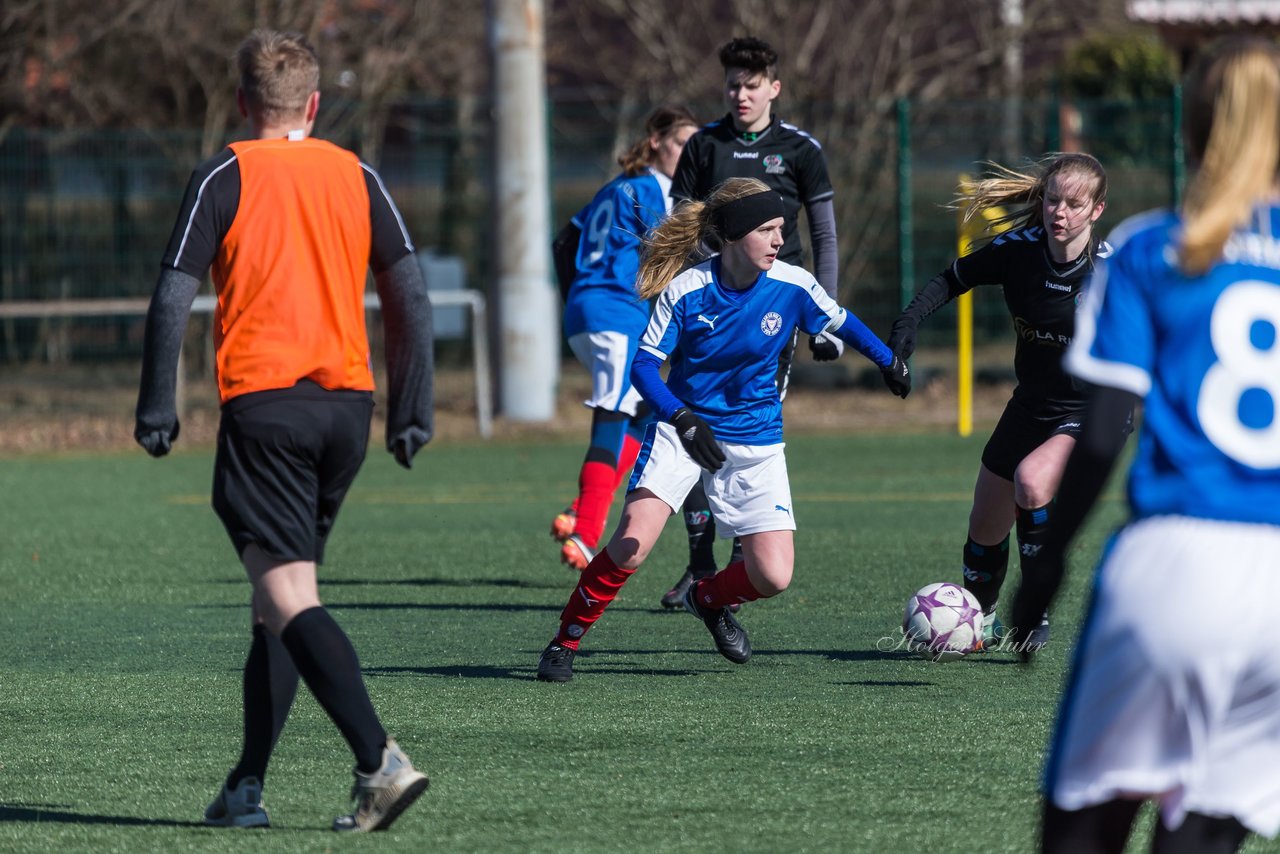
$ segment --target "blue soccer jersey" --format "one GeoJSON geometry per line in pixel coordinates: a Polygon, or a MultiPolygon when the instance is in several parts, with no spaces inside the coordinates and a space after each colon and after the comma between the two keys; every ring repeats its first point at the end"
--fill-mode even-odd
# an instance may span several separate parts
{"type": "Polygon", "coordinates": [[[665,217],[670,207],[670,179],[651,168],[647,173],[632,177],[619,176],[603,187],[588,205],[572,219],[581,232],[576,261],[577,272],[566,301],[563,327],[567,337],[584,332],[622,332],[635,339],[644,330],[649,314],[648,305],[637,296],[635,286],[644,235],[665,217]]]}
{"type": "Polygon", "coordinates": [[[1101,264],[1081,307],[1074,340],[1067,356],[1067,369],[1085,381],[1129,391],[1145,398],[1143,426],[1128,485],[1129,500],[1135,517],[1173,514],[1232,521],[1280,524],[1280,207],[1264,207],[1227,241],[1222,258],[1206,274],[1189,279],[1175,265],[1179,219],[1170,212],[1147,213],[1124,221],[1110,239],[1116,253],[1101,264]]]}
{"type": "MultiPolygon", "coordinates": [[[[801,268],[776,260],[769,272],[762,272],[753,285],[740,291],[725,287],[719,282],[720,258],[715,256],[679,274],[655,301],[653,313],[641,341],[641,350],[661,360],[671,359],[666,386],[673,395],[707,421],[717,439],[737,444],[762,445],[782,442],[781,402],[776,382],[778,358],[797,327],[810,335],[846,324],[846,312],[826,294],[813,276],[801,268]]],[[[877,338],[872,344],[884,350],[877,338]]]]}

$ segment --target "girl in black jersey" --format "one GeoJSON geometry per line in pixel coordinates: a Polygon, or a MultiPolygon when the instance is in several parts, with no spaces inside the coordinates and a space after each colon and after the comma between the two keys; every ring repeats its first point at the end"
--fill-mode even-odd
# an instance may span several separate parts
{"type": "MultiPolygon", "coordinates": [[[[924,286],[894,323],[888,343],[900,359],[912,355],[920,322],[947,302],[978,285],[1001,285],[1017,336],[1014,367],[1018,385],[983,451],[963,554],[964,585],[976,595],[984,608],[984,646],[997,646],[1004,631],[996,614],[997,598],[1007,570],[1009,533],[1015,524],[1023,577],[1035,574],[1054,498],[1068,457],[1080,433],[1085,394],[1062,369],[1062,356],[1073,335],[1075,309],[1096,260],[1110,252],[1106,244],[1094,236],[1094,225],[1105,209],[1108,179],[1100,163],[1088,154],[1072,153],[1052,157],[1025,173],[997,166],[992,174],[961,190],[966,220],[996,206],[1013,207],[1013,211],[992,223],[1013,226],[972,254],[959,258],[924,286]]],[[[1048,613],[1023,642],[1030,648],[1039,648],[1049,640],[1048,613]]]]}

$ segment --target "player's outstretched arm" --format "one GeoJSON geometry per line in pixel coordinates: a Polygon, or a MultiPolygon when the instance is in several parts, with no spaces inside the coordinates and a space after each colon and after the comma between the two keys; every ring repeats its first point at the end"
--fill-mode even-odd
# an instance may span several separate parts
{"type": "Polygon", "coordinates": [[[414,456],[434,435],[434,402],[433,393],[434,367],[432,311],[423,274],[416,255],[407,254],[375,277],[375,285],[381,302],[386,346],[388,394],[388,415],[386,427],[387,449],[404,468],[411,468],[414,456]]]}
{"type": "Polygon", "coordinates": [[[161,457],[168,453],[178,436],[180,427],[176,406],[177,373],[183,339],[192,303],[201,283],[196,277],[166,266],[160,274],[147,314],[143,351],[143,361],[139,393],[135,414],[135,439],[152,457],[161,457]]]}
{"type": "Polygon", "coordinates": [[[920,322],[966,290],[947,272],[943,272],[934,277],[920,289],[892,325],[888,345],[895,355],[904,361],[910,358],[916,346],[916,336],[920,322]]]}
{"type": "MultiPolygon", "coordinates": [[[[1009,630],[1015,643],[1039,623],[1041,616],[1051,605],[1065,576],[1065,553],[1102,491],[1122,451],[1126,437],[1126,425],[1139,398],[1131,392],[1109,387],[1095,387],[1084,417],[1082,432],[1067,462],[1056,497],[1052,519],[1042,550],[1044,571],[1031,578],[1025,575],[1015,595],[1009,630]]],[[[1023,653],[1024,660],[1030,657],[1028,650],[1023,653]]]]}
{"type": "Polygon", "coordinates": [[[911,375],[905,359],[900,358],[853,313],[845,309],[845,318],[840,326],[826,331],[832,332],[876,364],[880,369],[885,382],[890,391],[901,398],[905,398],[911,391],[911,375]]]}

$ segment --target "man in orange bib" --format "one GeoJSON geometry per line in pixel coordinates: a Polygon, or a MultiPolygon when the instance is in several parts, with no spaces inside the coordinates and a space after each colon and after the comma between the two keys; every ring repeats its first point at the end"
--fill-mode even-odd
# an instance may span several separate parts
{"type": "Polygon", "coordinates": [[[217,379],[222,407],[214,469],[213,502],[252,583],[252,640],[244,674],[244,739],[241,757],[205,814],[207,824],[236,827],[269,826],[261,795],[267,764],[296,692],[299,675],[355,753],[355,810],[334,820],[334,830],[384,830],[428,787],[428,781],[384,730],[367,694],[354,646],[318,599],[316,571],[339,508],[366,455],[375,389],[364,312],[365,272],[371,268],[381,302],[386,341],[388,385],[387,448],[406,469],[433,432],[431,311],[422,272],[402,218],[376,172],[348,151],[310,136],[319,105],[319,63],[314,49],[301,34],[256,30],[241,44],[236,57],[241,79],[236,98],[255,138],[232,144],[197,168],[189,183],[148,313],[135,436],[151,456],[164,456],[179,435],[175,390],[180,348],[192,301],[206,273],[211,271],[217,298],[214,326],[217,379]]]}

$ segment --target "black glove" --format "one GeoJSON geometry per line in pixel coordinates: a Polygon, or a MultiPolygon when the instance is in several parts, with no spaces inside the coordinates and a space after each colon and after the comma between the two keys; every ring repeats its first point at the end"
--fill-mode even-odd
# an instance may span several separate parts
{"type": "Polygon", "coordinates": [[[1031,578],[1024,574],[1014,597],[1007,637],[1011,640],[1022,661],[1027,664],[1037,649],[1033,649],[1026,644],[1026,639],[1039,624],[1055,598],[1065,575],[1065,559],[1061,552],[1052,550],[1041,554],[1037,572],[1031,578]]]}
{"type": "Polygon", "coordinates": [[[837,360],[843,353],[843,341],[830,333],[824,331],[809,337],[809,346],[813,359],[818,362],[827,362],[837,360]]]}
{"type": "Polygon", "coordinates": [[[915,350],[918,321],[904,313],[898,317],[892,325],[890,334],[886,343],[891,351],[905,361],[911,357],[915,350]]]}
{"type": "Polygon", "coordinates": [[[175,418],[170,428],[152,426],[141,421],[136,422],[134,435],[136,440],[150,456],[157,458],[165,456],[171,449],[173,443],[178,438],[180,427],[179,421],[175,418]]]}
{"type": "Polygon", "coordinates": [[[417,452],[429,441],[430,437],[427,432],[418,427],[407,427],[394,437],[389,448],[398,464],[407,469],[411,469],[413,459],[417,452]]]}
{"type": "Polygon", "coordinates": [[[882,375],[887,386],[892,393],[902,398],[906,398],[911,390],[911,376],[907,362],[895,354],[892,359],[891,366],[881,368],[882,375]]]}
{"type": "Polygon", "coordinates": [[[725,461],[726,457],[718,445],[709,425],[702,419],[687,408],[682,407],[671,416],[671,423],[676,429],[681,442],[689,456],[701,467],[712,472],[717,471],[725,461]]]}

